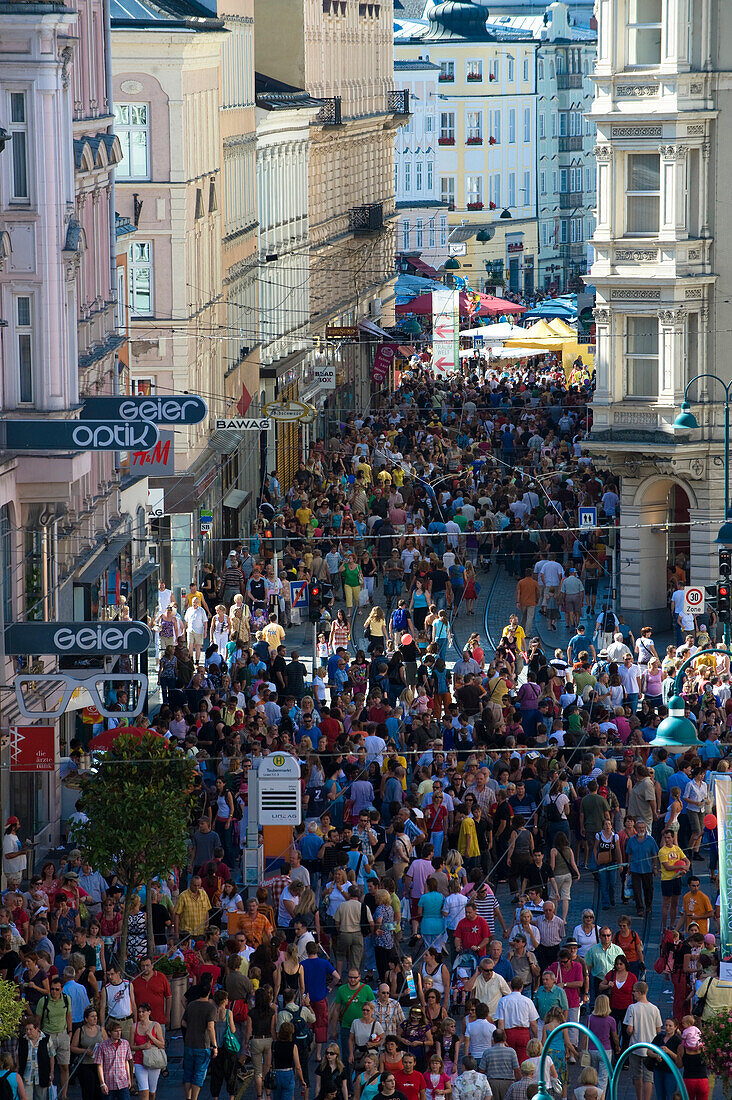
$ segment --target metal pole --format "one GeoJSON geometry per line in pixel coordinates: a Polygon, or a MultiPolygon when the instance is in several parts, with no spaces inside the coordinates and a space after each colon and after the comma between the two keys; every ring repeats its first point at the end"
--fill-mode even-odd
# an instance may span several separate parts
{"type": "MultiPolygon", "coordinates": [[[[711,647],[696,651],[693,655],[683,662],[678,671],[675,677],[674,686],[674,695],[680,696],[683,685],[684,673],[691,663],[701,656],[710,653],[718,654],[723,651],[716,647],[711,647]]],[[[729,645],[726,651],[729,655],[729,645]]]]}

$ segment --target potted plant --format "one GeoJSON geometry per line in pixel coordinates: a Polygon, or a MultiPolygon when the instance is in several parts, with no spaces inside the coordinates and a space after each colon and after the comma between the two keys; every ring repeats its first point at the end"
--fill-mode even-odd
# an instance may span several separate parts
{"type": "Polygon", "coordinates": [[[466,144],[471,145],[482,145],[483,141],[482,136],[469,136],[467,139],[466,144]]]}
{"type": "Polygon", "coordinates": [[[162,957],[155,964],[155,969],[167,977],[171,988],[170,1028],[175,1029],[180,1028],[185,1005],[184,995],[188,986],[189,969],[184,960],[176,958],[162,957]]]}

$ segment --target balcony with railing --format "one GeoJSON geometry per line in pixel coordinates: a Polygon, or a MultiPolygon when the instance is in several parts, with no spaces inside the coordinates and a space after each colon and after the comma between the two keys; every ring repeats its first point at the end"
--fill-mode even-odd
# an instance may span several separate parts
{"type": "Polygon", "coordinates": [[[410,111],[409,100],[409,89],[393,89],[387,93],[389,112],[399,115],[409,115],[410,111]]]}
{"type": "Polygon", "coordinates": [[[559,205],[562,210],[572,209],[583,206],[583,191],[560,192],[559,199],[559,205]]]}
{"type": "Polygon", "coordinates": [[[558,146],[559,152],[581,151],[583,147],[583,139],[582,135],[565,135],[558,138],[558,146]]]}
{"type": "Polygon", "coordinates": [[[317,124],[327,126],[335,126],[342,125],[342,117],[341,108],[342,100],[340,96],[322,99],[323,106],[320,108],[315,120],[317,124]]]}
{"type": "Polygon", "coordinates": [[[579,73],[557,73],[557,86],[558,90],[580,89],[583,87],[583,74],[579,73]]]}
{"type": "Polygon", "coordinates": [[[349,231],[356,234],[369,234],[378,232],[384,228],[383,203],[371,203],[352,208],[349,213],[349,231]]]}

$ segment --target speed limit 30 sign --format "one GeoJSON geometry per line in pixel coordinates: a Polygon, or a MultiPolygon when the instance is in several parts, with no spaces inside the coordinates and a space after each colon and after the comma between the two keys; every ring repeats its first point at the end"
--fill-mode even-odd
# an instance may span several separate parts
{"type": "Polygon", "coordinates": [[[704,587],[696,586],[686,586],[684,589],[684,611],[688,614],[696,614],[703,613],[705,609],[705,592],[704,587]]]}

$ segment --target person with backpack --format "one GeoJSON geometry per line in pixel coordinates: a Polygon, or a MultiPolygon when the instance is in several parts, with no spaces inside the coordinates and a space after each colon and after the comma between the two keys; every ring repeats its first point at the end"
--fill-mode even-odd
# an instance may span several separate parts
{"type": "Polygon", "coordinates": [[[51,978],[50,995],[41,996],[36,1008],[41,1032],[52,1041],[60,1071],[61,1091],[65,1092],[68,1082],[71,1053],[70,1043],[73,1024],[71,999],[63,990],[61,978],[51,978]]]}
{"type": "Polygon", "coordinates": [[[388,635],[390,644],[395,648],[397,644],[403,633],[407,632],[409,625],[409,614],[407,610],[406,601],[404,598],[400,598],[397,603],[397,607],[391,612],[389,623],[388,635]]]}
{"type": "Polygon", "coordinates": [[[25,1100],[25,1088],[20,1074],[16,1072],[14,1059],[10,1053],[0,1055],[0,1100],[25,1100]]]}
{"type": "Polygon", "coordinates": [[[308,994],[302,994],[302,1005],[298,1005],[295,996],[291,996],[286,1002],[283,1008],[278,1014],[276,1024],[278,1033],[283,1023],[291,1023],[293,1028],[293,1036],[299,1056],[300,1064],[307,1089],[310,1085],[309,1070],[310,1055],[313,1043],[313,1030],[316,1020],[315,1014],[311,1008],[308,994]]]}

